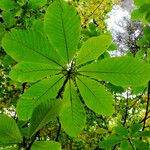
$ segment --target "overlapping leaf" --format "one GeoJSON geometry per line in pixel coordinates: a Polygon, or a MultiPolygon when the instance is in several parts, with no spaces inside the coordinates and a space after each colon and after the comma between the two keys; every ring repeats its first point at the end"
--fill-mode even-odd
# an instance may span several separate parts
{"type": "Polygon", "coordinates": [[[59,100],[53,99],[55,100],[47,100],[43,102],[40,103],[35,109],[32,115],[31,119],[30,136],[32,136],[33,135],[48,123],[53,119],[55,119],[59,114],[61,110],[62,106],[62,102],[59,100]]]}

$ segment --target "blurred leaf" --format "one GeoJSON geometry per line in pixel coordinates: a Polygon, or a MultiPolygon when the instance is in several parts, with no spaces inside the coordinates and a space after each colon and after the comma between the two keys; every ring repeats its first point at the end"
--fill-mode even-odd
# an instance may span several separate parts
{"type": "Polygon", "coordinates": [[[22,141],[22,136],[16,123],[15,120],[14,120],[11,118],[5,115],[0,115],[0,146],[4,146],[11,145],[19,143],[23,142],[22,141]]]}
{"type": "Polygon", "coordinates": [[[31,148],[31,150],[61,150],[61,146],[60,143],[53,141],[38,141],[34,142],[31,148]]]}
{"type": "Polygon", "coordinates": [[[106,140],[99,142],[99,147],[102,148],[107,148],[107,149],[112,147],[121,142],[122,138],[119,138],[121,137],[114,135],[110,135],[112,136],[109,136],[106,140]]]}

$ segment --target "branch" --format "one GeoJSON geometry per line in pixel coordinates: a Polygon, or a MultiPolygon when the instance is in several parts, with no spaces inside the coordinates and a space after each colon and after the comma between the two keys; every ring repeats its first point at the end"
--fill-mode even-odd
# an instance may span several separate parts
{"type": "Polygon", "coordinates": [[[57,118],[57,122],[58,120],[59,125],[56,138],[55,141],[58,142],[59,141],[59,137],[61,129],[61,124],[58,116],[57,118]]]}
{"type": "Polygon", "coordinates": [[[142,131],[144,131],[146,125],[146,121],[148,117],[149,110],[149,106],[150,96],[150,80],[148,83],[148,94],[147,92],[148,96],[146,107],[145,117],[143,119],[143,124],[142,131]]]}
{"type": "Polygon", "coordinates": [[[126,110],[123,123],[123,126],[125,126],[128,115],[128,99],[129,95],[128,90],[127,88],[127,93],[126,106],[126,110]]]}

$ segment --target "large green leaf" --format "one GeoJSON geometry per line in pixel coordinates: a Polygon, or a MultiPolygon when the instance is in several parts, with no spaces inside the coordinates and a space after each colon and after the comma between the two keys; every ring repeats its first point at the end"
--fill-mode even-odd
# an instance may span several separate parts
{"type": "Polygon", "coordinates": [[[128,140],[123,140],[125,141],[121,141],[120,148],[121,146],[121,150],[133,150],[132,146],[129,142],[128,140]]]}
{"type": "Polygon", "coordinates": [[[142,141],[143,140],[134,139],[132,140],[134,144],[136,147],[136,149],[141,150],[149,150],[150,148],[149,144],[142,141]]]}
{"type": "Polygon", "coordinates": [[[73,83],[72,84],[71,81],[67,84],[66,90],[65,88],[64,98],[64,102],[66,106],[65,106],[63,111],[60,117],[60,120],[64,129],[67,133],[68,134],[73,137],[77,136],[81,131],[83,128],[85,124],[85,119],[86,121],[85,114],[83,104],[81,102],[75,90],[73,83]]]}
{"type": "Polygon", "coordinates": [[[23,95],[20,99],[17,105],[17,114],[19,119],[22,120],[28,120],[31,116],[34,108],[43,101],[48,100],[46,99],[56,98],[58,92],[62,85],[63,85],[64,79],[61,75],[57,76],[54,76],[50,78],[46,79],[43,80],[37,83],[28,89],[23,95]]]}
{"type": "Polygon", "coordinates": [[[82,74],[91,76],[99,79],[108,81],[116,85],[123,86],[138,86],[146,84],[150,78],[150,65],[145,63],[146,62],[142,61],[132,58],[128,57],[113,57],[115,58],[111,58],[105,59],[89,65],[87,65],[79,69],[79,72],[82,74]]]}
{"type": "Polygon", "coordinates": [[[57,66],[50,64],[34,63],[28,63],[20,62],[22,63],[18,63],[15,67],[14,66],[9,75],[9,76],[11,79],[21,82],[34,82],[48,76],[58,73],[60,70],[59,66],[57,66]]]}
{"type": "Polygon", "coordinates": [[[120,137],[115,135],[113,135],[109,136],[106,140],[100,142],[99,145],[100,148],[104,148],[108,149],[112,147],[121,142],[121,140],[124,140],[120,137]]]}
{"type": "Polygon", "coordinates": [[[0,3],[0,9],[8,11],[8,10],[12,10],[16,8],[17,6],[17,4],[12,0],[1,0],[0,3]]]}
{"type": "Polygon", "coordinates": [[[128,135],[128,129],[123,126],[119,125],[116,127],[115,128],[115,132],[117,135],[127,137],[128,135]]]}
{"type": "Polygon", "coordinates": [[[31,150],[61,150],[61,146],[60,143],[53,141],[38,141],[34,142],[34,143],[31,148],[31,150]]]}
{"type": "Polygon", "coordinates": [[[141,6],[145,4],[150,4],[150,1],[148,0],[141,0],[143,1],[139,0],[134,0],[134,4],[137,6],[141,6]]]}
{"type": "Polygon", "coordinates": [[[41,33],[34,30],[17,30],[13,29],[10,33],[7,33],[3,39],[2,44],[2,45],[5,50],[12,58],[18,62],[28,62],[37,63],[48,64],[58,67],[58,66],[61,67],[61,60],[59,56],[49,43],[48,39],[42,34],[41,33]]]}
{"type": "Polygon", "coordinates": [[[105,88],[99,83],[91,79],[85,77],[79,76],[77,79],[77,84],[79,88],[81,95],[83,98],[87,106],[95,112],[104,115],[112,115],[112,114],[114,111],[112,104],[113,102],[113,98],[111,94],[105,90],[105,88]]]}
{"type": "Polygon", "coordinates": [[[33,112],[30,123],[31,127],[30,128],[30,136],[34,135],[34,134],[42,128],[52,120],[56,118],[59,114],[61,110],[62,106],[62,102],[60,100],[56,99],[52,100],[48,100],[44,101],[37,106],[33,112]]]}
{"type": "Polygon", "coordinates": [[[112,41],[111,35],[106,34],[102,34],[104,35],[101,35],[97,37],[93,37],[86,41],[81,48],[78,55],[77,59],[77,63],[80,64],[96,59],[96,58],[105,52],[110,45],[112,41]]]}
{"type": "Polygon", "coordinates": [[[5,115],[0,115],[0,146],[13,145],[11,144],[21,143],[22,141],[22,136],[19,130],[15,121],[16,120],[14,120],[11,118],[5,115]]]}
{"type": "Polygon", "coordinates": [[[64,58],[65,62],[69,64],[77,48],[77,45],[79,41],[80,35],[80,21],[79,16],[73,7],[69,5],[65,2],[61,0],[55,0],[49,7],[47,10],[45,18],[45,30],[47,34],[49,39],[62,57],[64,58]]]}

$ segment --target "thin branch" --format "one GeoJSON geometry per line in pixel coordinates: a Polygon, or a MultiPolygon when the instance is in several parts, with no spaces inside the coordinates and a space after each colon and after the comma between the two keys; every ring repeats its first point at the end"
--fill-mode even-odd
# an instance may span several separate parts
{"type": "Polygon", "coordinates": [[[57,133],[55,141],[58,142],[59,141],[59,137],[61,129],[61,124],[58,116],[57,119],[57,120],[59,124],[57,133]]]}
{"type": "Polygon", "coordinates": [[[128,115],[128,99],[129,95],[128,91],[129,92],[127,88],[127,93],[126,104],[126,112],[125,113],[123,125],[125,126],[128,115]]]}
{"type": "Polygon", "coordinates": [[[146,109],[145,116],[143,120],[143,124],[142,131],[144,131],[146,125],[146,121],[148,116],[149,111],[149,107],[150,95],[150,80],[148,83],[148,94],[147,92],[148,96],[147,102],[146,106],[146,109]]]}

